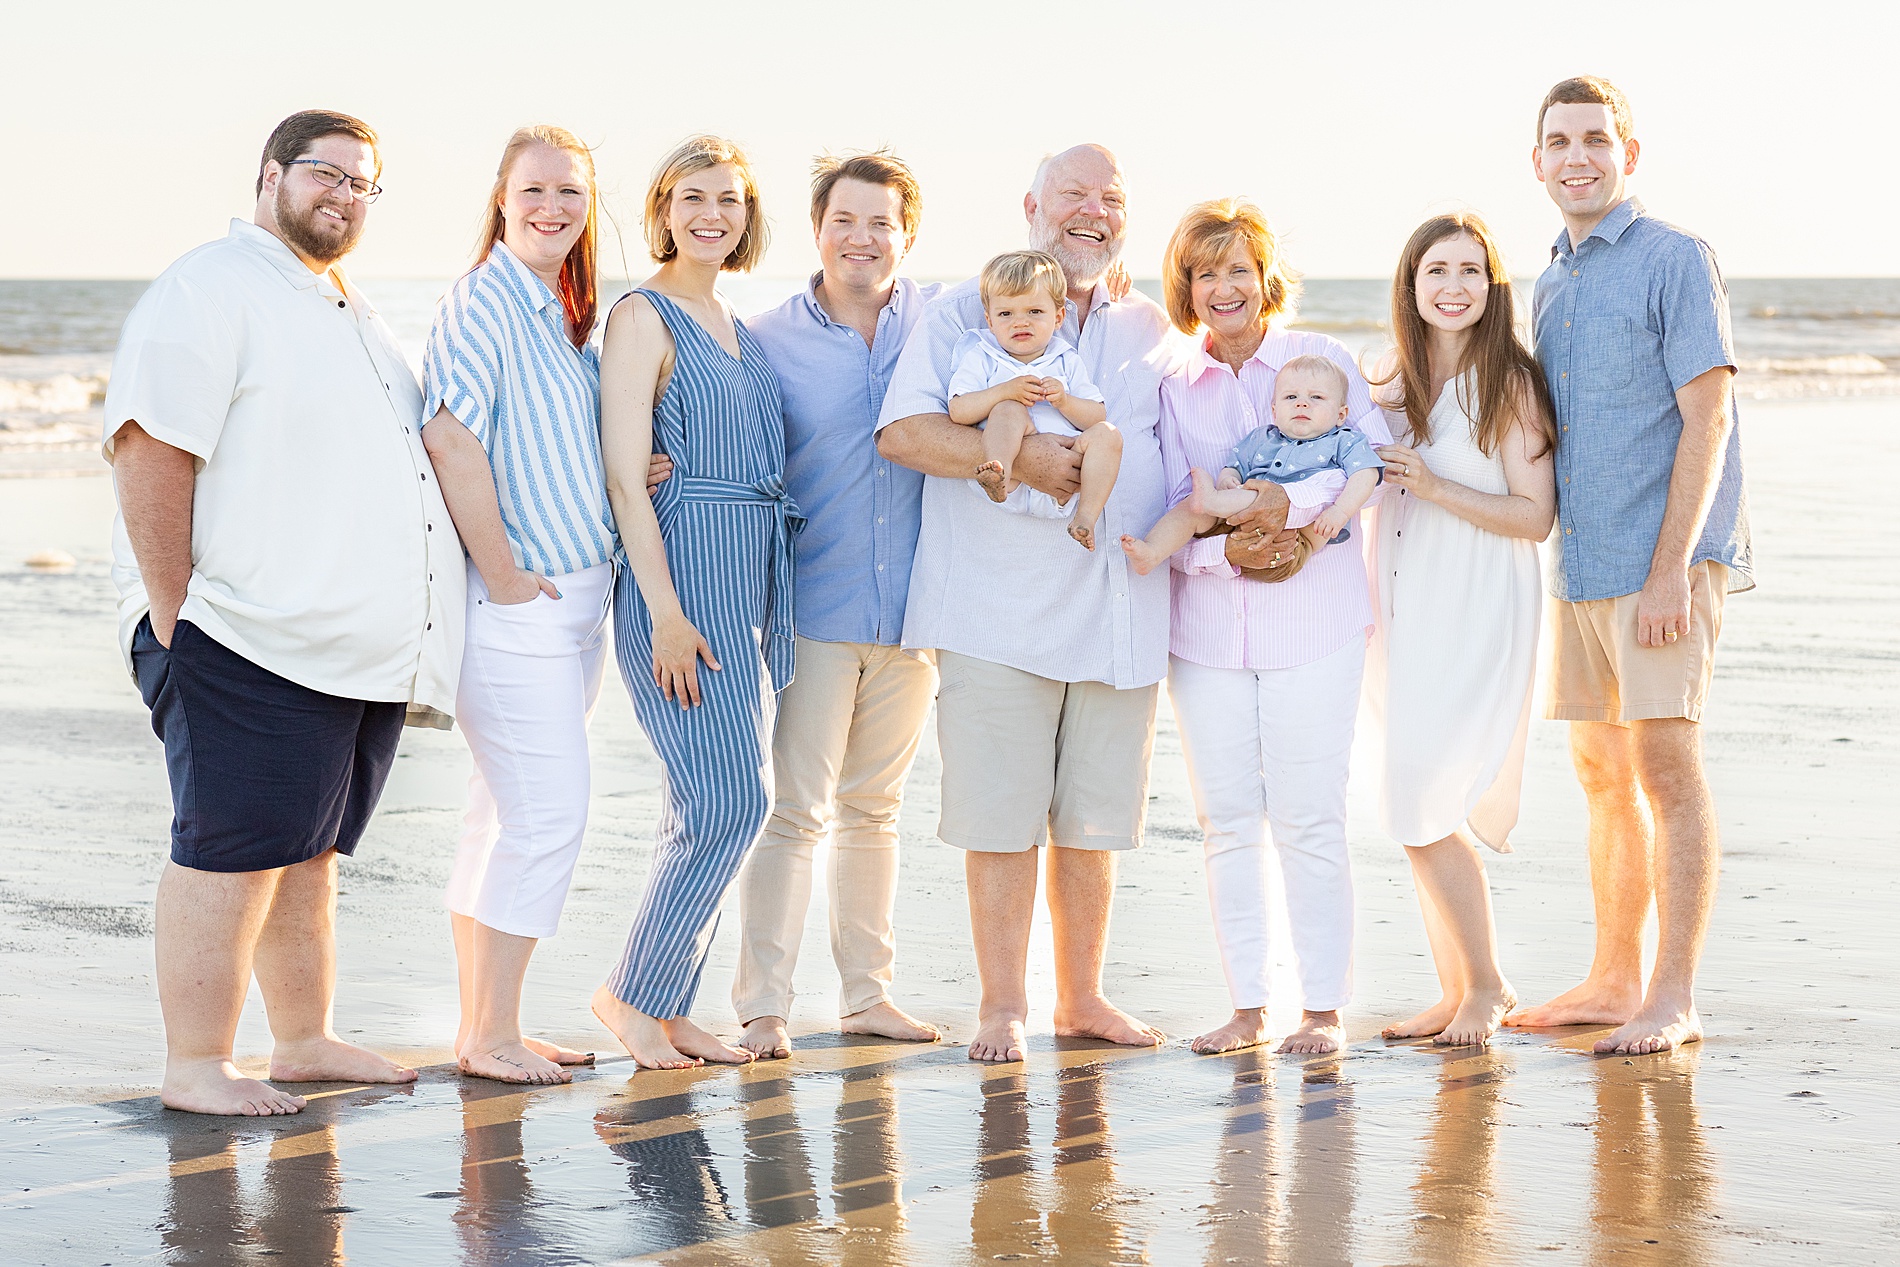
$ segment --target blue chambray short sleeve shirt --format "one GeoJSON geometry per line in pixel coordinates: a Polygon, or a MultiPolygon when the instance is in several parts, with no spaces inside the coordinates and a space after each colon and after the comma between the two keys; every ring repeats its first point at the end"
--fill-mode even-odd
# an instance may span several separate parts
{"type": "MultiPolygon", "coordinates": [[[[1683,422],[1674,392],[1713,368],[1735,365],[1726,287],[1711,248],[1696,236],[1650,216],[1633,197],[1615,207],[1582,243],[1573,249],[1567,230],[1558,235],[1550,264],[1536,284],[1533,310],[1534,342],[1556,406],[1559,440],[1556,455],[1559,559],[1549,584],[1553,596],[1575,603],[1638,593],[1646,581],[1663,518],[1683,422]]],[[[1713,560],[1728,566],[1730,591],[1753,588],[1752,559],[1738,425],[1729,434],[1716,495],[1690,563],[1713,560]]]]}
{"type": "Polygon", "coordinates": [[[1278,484],[1297,483],[1322,470],[1339,470],[1349,477],[1364,469],[1383,470],[1383,465],[1366,436],[1351,427],[1337,426],[1318,436],[1304,439],[1288,437],[1275,426],[1267,424],[1249,433],[1231,452],[1227,466],[1237,471],[1243,481],[1262,479],[1278,484]]]}

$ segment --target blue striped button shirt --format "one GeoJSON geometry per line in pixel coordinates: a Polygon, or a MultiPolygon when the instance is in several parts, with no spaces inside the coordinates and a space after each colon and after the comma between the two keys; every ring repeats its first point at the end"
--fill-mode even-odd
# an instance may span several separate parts
{"type": "Polygon", "coordinates": [[[493,471],[503,523],[518,566],[544,575],[560,577],[612,559],[616,533],[607,497],[599,434],[599,360],[593,345],[577,349],[568,337],[565,310],[554,292],[498,241],[485,261],[460,279],[439,304],[424,360],[424,422],[445,406],[482,442],[493,471]]]}
{"type": "Polygon", "coordinates": [[[886,391],[907,338],[928,303],[944,289],[938,282],[921,286],[905,278],[897,279],[890,303],[881,311],[871,347],[852,326],[833,321],[815,297],[822,274],[814,274],[806,288],[776,309],[746,321],[747,328],[763,349],[779,381],[786,441],[785,485],[808,522],[795,541],[798,635],[818,641],[897,645],[901,642],[912,563],[921,520],[922,475],[882,458],[876,450],[875,429],[886,391]]]}

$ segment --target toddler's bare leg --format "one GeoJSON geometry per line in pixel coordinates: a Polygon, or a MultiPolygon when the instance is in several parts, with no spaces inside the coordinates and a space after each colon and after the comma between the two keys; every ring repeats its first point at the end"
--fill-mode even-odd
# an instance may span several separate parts
{"type": "Polygon", "coordinates": [[[1034,428],[1028,410],[1018,401],[1001,402],[990,412],[982,431],[985,460],[977,469],[974,476],[993,502],[1004,502],[1011,490],[1011,477],[1014,463],[1024,437],[1034,428]]]}
{"type": "Polygon", "coordinates": [[[1103,423],[1087,428],[1077,440],[1075,449],[1083,455],[1076,508],[1068,530],[1072,538],[1089,550],[1094,550],[1094,529],[1118,476],[1123,441],[1119,431],[1111,425],[1103,423]]]}
{"type": "Polygon", "coordinates": [[[1147,575],[1160,566],[1175,552],[1183,547],[1198,533],[1213,528],[1215,517],[1196,514],[1185,501],[1169,511],[1158,521],[1145,540],[1124,534],[1120,539],[1120,544],[1138,575],[1147,575]]]}

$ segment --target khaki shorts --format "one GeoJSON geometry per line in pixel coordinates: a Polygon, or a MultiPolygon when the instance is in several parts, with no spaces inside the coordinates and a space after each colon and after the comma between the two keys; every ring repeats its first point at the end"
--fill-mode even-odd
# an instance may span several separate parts
{"type": "Polygon", "coordinates": [[[1122,851],[1138,847],[1144,824],[1158,685],[1122,690],[1097,682],[1066,683],[945,650],[939,653],[938,733],[942,759],[942,804],[938,838],[968,851],[1019,852],[1048,843],[1060,847],[1122,851]]]}
{"type": "Polygon", "coordinates": [[[1550,605],[1553,653],[1547,718],[1620,724],[1639,720],[1681,718],[1700,722],[1708,690],[1727,588],[1728,570],[1721,562],[1703,561],[1689,569],[1692,608],[1688,634],[1660,648],[1641,647],[1637,639],[1638,594],[1574,603],[1554,600],[1550,605]]]}

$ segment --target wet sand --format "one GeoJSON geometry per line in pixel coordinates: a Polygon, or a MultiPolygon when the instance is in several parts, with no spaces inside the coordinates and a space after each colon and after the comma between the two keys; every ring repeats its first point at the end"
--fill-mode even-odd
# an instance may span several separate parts
{"type": "MultiPolygon", "coordinates": [[[[1746,416],[1761,589],[1730,600],[1706,736],[1725,835],[1724,878],[1700,996],[1709,1040],[1685,1052],[1632,1059],[1589,1055],[1594,1030],[1506,1035],[1486,1053],[1381,1042],[1377,1030],[1429,1001],[1433,980],[1402,856],[1378,834],[1364,785],[1354,783],[1352,837],[1359,898],[1358,995],[1343,1059],[1125,1051],[1048,1036],[1047,924],[1039,924],[1032,980],[1040,1031],[1022,1068],[978,1069],[955,1047],[915,1048],[827,1036],[836,987],[817,903],[800,963],[796,1059],[747,1069],[649,1073],[609,1060],[568,1087],[522,1091],[429,1070],[412,1090],[334,1088],[298,1118],[242,1124],[163,1112],[153,1099],[162,1048],[150,966],[150,913],[169,811],[161,755],[114,647],[104,478],[0,480],[0,1017],[11,1040],[0,1051],[0,1210],[9,1261],[63,1263],[242,1260],[566,1263],[649,1257],[668,1262],[1576,1262],[1614,1255],[1636,1262],[1879,1261],[1900,1256],[1900,1114],[1889,1089],[1900,1068],[1894,837],[1900,746],[1900,555],[1874,495],[1844,490],[1843,471],[1884,472],[1900,457],[1893,401],[1751,404],[1746,416]],[[50,546],[80,558],[71,575],[29,575],[20,560],[50,546]]],[[[440,1066],[455,1025],[452,958],[440,902],[468,764],[459,736],[411,731],[376,824],[345,873],[338,1030],[423,1065],[440,1066]]],[[[595,725],[595,816],[561,935],[543,944],[530,977],[528,1021],[548,1036],[609,1053],[585,1001],[615,956],[650,857],[659,769],[611,678],[595,725]]],[[[1123,860],[1108,983],[1118,1001],[1186,1037],[1226,1014],[1178,741],[1164,704],[1146,848],[1123,860]]],[[[1581,806],[1557,724],[1535,726],[1517,854],[1490,860],[1506,967],[1527,999],[1547,997],[1580,975],[1591,945],[1581,806]]],[[[899,1001],[967,1040],[976,992],[957,853],[935,840],[937,759],[929,739],[911,784],[900,912],[899,1001]]],[[[719,935],[697,1015],[728,1034],[733,928],[719,935]]],[[[239,1037],[240,1058],[260,1068],[269,1037],[255,999],[239,1037]]]]}

